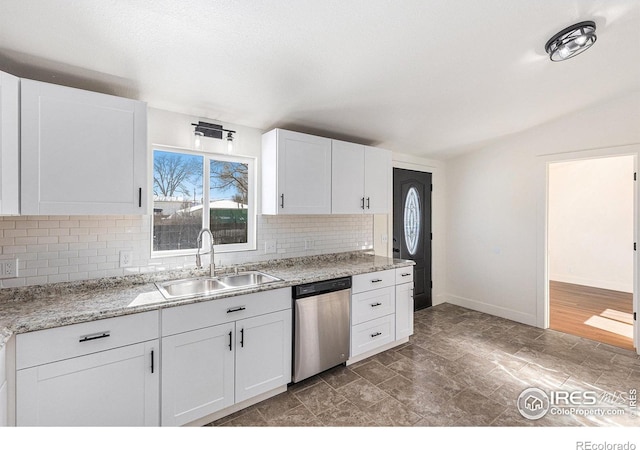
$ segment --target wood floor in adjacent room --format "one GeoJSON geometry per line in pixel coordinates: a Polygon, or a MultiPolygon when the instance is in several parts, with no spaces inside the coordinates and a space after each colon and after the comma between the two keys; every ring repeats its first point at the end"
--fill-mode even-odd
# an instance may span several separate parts
{"type": "Polygon", "coordinates": [[[627,349],[633,349],[633,294],[554,281],[550,281],[550,328],[559,331],[594,340],[627,349]]]}

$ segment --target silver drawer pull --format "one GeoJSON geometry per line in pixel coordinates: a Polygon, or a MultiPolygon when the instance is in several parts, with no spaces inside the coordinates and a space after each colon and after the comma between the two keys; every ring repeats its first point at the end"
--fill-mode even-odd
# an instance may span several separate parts
{"type": "Polygon", "coordinates": [[[381,332],[378,332],[371,334],[372,339],[374,337],[376,337],[382,334],[381,332]]]}
{"type": "Polygon", "coordinates": [[[382,279],[374,279],[376,280],[371,280],[372,283],[377,283],[382,281],[382,279]]]}
{"type": "Polygon", "coordinates": [[[404,273],[400,275],[403,277],[409,276],[412,274],[410,273],[404,273]]]}
{"type": "Polygon", "coordinates": [[[108,337],[110,336],[110,331],[105,331],[107,332],[102,332],[91,335],[82,336],[79,340],[80,343],[108,337]]]}
{"type": "Polygon", "coordinates": [[[381,306],[382,304],[378,302],[378,303],[372,304],[369,306],[374,307],[381,306]]]}
{"type": "Polygon", "coordinates": [[[228,313],[236,312],[241,311],[246,309],[246,307],[242,306],[241,307],[233,308],[228,309],[227,312],[228,313]]]}

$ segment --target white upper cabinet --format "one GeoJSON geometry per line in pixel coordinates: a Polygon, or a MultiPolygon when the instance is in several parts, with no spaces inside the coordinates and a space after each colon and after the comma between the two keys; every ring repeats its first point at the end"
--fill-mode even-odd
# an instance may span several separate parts
{"type": "Polygon", "coordinates": [[[391,153],[387,150],[346,142],[333,140],[332,145],[332,214],[356,214],[360,213],[373,214],[387,214],[390,210],[391,166],[391,153]]]}
{"type": "Polygon", "coordinates": [[[19,148],[19,89],[20,79],[7,73],[0,72],[0,215],[17,215],[19,211],[19,159],[20,155],[19,148]]]}
{"type": "Polygon", "coordinates": [[[270,215],[281,214],[331,214],[331,139],[279,129],[275,129],[262,136],[262,213],[270,215]]]}
{"type": "Polygon", "coordinates": [[[21,214],[41,215],[54,214],[144,214],[148,213],[147,196],[147,126],[146,103],[138,101],[41,82],[22,79],[21,84],[21,214]]]}

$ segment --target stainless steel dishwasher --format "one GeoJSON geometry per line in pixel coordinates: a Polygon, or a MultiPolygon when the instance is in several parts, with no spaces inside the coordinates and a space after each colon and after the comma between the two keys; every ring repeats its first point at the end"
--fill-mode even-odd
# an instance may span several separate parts
{"type": "Polygon", "coordinates": [[[345,362],[349,358],[350,336],[350,307],[351,277],[337,279],[301,285],[293,287],[293,296],[295,301],[294,332],[293,383],[295,383],[328,369],[345,362]]]}

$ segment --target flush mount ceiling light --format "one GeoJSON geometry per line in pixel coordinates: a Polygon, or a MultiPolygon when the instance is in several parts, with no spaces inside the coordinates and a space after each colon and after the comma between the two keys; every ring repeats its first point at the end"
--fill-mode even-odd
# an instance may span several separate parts
{"type": "Polygon", "coordinates": [[[232,152],[234,130],[224,129],[222,125],[214,124],[200,121],[197,123],[190,124],[195,127],[194,133],[195,137],[194,145],[198,150],[201,144],[200,139],[202,137],[206,137],[218,139],[223,139],[223,132],[226,132],[227,148],[228,153],[232,152]]]}
{"type": "Polygon", "coordinates": [[[596,33],[595,35],[596,26],[593,21],[585,21],[573,25],[564,29],[552,37],[545,45],[545,51],[549,54],[552,61],[563,61],[579,54],[591,47],[596,42],[596,33]]]}

